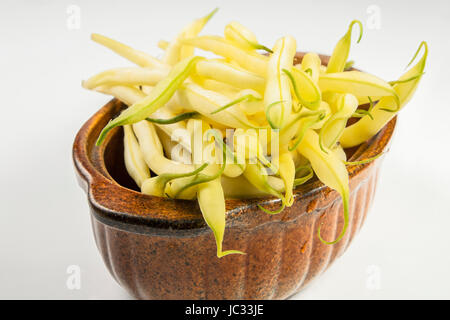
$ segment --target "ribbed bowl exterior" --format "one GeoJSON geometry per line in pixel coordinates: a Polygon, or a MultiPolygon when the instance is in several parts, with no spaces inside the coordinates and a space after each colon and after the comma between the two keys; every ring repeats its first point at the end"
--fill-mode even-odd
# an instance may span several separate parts
{"type": "MultiPolygon", "coordinates": [[[[230,255],[220,259],[215,256],[215,244],[213,234],[207,230],[182,237],[177,236],[142,234],[118,229],[102,223],[93,215],[92,222],[97,245],[110,272],[117,282],[132,295],[140,299],[284,299],[298,292],[330,266],[336,258],[342,255],[364,222],[375,192],[378,176],[378,165],[373,165],[351,182],[349,225],[346,235],[340,242],[334,245],[323,244],[317,237],[317,228],[321,225],[321,233],[324,239],[334,239],[341,230],[343,223],[341,198],[333,191],[327,189],[304,201],[296,201],[292,207],[285,210],[284,217],[246,230],[239,226],[228,225],[225,234],[224,248],[245,250],[246,255],[230,255]],[[297,218],[292,219],[286,218],[291,215],[297,218]]],[[[259,215],[267,215],[260,211],[259,215]]]]}

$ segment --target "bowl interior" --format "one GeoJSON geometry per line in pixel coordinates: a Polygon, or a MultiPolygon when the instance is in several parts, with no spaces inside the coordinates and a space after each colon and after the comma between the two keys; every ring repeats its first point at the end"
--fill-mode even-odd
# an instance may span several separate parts
{"type": "Polygon", "coordinates": [[[124,135],[122,127],[120,130],[116,130],[111,138],[107,143],[104,154],[104,163],[107,170],[112,179],[120,185],[126,188],[136,191],[140,192],[140,189],[134,181],[129,175],[126,169],[124,159],[124,146],[123,137],[124,135]]]}

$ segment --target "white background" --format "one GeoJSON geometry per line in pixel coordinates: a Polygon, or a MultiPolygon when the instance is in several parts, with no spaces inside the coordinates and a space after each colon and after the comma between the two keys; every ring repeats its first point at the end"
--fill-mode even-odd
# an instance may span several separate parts
{"type": "Polygon", "coordinates": [[[0,5],[0,81],[1,99],[0,216],[0,298],[131,299],[108,274],[93,240],[85,194],[76,183],[71,157],[72,143],[78,128],[110,98],[83,90],[80,85],[82,79],[109,68],[131,65],[126,61],[89,40],[90,33],[96,32],[110,36],[158,56],[161,52],[156,45],[159,39],[171,40],[185,24],[219,6],[220,10],[203,32],[220,34],[227,22],[236,19],[256,32],[261,43],[272,45],[277,38],[288,33],[297,38],[299,50],[330,54],[336,42],[344,33],[351,19],[359,19],[365,24],[365,33],[360,44],[352,46],[351,58],[356,60],[358,67],[388,80],[394,80],[401,74],[421,41],[427,39],[430,51],[426,73],[414,98],[402,112],[390,153],[386,157],[375,201],[364,227],[347,252],[322,276],[294,299],[351,299],[450,298],[450,265],[448,229],[450,225],[449,104],[449,58],[450,2],[446,1],[233,1],[47,1],[2,1],[0,5]],[[81,290],[70,290],[66,287],[67,269],[71,264],[81,267],[81,290]],[[367,23],[370,16],[367,11],[370,5],[380,9],[381,29],[369,29],[367,23]],[[70,5],[76,5],[81,11],[80,29],[68,29],[70,5]],[[373,285],[373,279],[379,279],[379,285],[373,285]]]}

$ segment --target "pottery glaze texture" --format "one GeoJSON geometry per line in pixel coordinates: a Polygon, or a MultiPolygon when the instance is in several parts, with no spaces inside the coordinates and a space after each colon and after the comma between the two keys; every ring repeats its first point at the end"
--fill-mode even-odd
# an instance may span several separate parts
{"type": "MultiPolygon", "coordinates": [[[[329,267],[347,248],[363,224],[375,193],[382,156],[369,164],[349,167],[350,185],[350,199],[349,226],[343,239],[335,245],[324,245],[316,234],[320,225],[323,239],[334,240],[343,226],[342,201],[337,192],[325,187],[317,180],[296,189],[294,205],[277,215],[268,215],[257,207],[258,202],[271,211],[281,206],[279,199],[240,200],[236,199],[227,199],[227,222],[224,240],[224,249],[240,249],[247,255],[229,255],[220,259],[216,257],[216,246],[213,234],[204,222],[196,202],[151,197],[125,187],[126,171],[123,165],[123,150],[117,142],[122,138],[121,128],[112,131],[102,147],[95,147],[95,141],[100,131],[109,119],[117,115],[125,107],[120,102],[113,100],[96,113],[82,128],[76,138],[73,151],[74,161],[80,184],[87,191],[96,244],[108,269],[117,282],[133,296],[140,299],[284,299],[298,292],[329,267]],[[119,159],[113,168],[107,166],[111,159],[119,159]],[[108,142],[115,147],[108,150],[108,142]]],[[[389,144],[396,122],[396,117],[369,141],[351,151],[351,160],[365,159],[383,152],[389,144]]],[[[320,56],[326,64],[328,57],[320,56]]]]}

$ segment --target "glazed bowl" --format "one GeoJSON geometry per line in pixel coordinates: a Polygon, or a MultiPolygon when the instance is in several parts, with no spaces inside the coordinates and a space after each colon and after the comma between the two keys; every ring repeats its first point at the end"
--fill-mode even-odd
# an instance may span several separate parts
{"type": "MultiPolygon", "coordinates": [[[[329,267],[337,257],[341,256],[363,224],[375,193],[382,157],[363,165],[348,167],[350,180],[350,199],[349,226],[343,239],[335,245],[327,245],[318,240],[317,231],[320,224],[323,239],[334,239],[343,226],[341,199],[337,192],[326,187],[317,178],[295,189],[295,204],[276,215],[268,215],[257,208],[258,203],[271,210],[278,208],[280,200],[275,198],[253,199],[226,199],[226,228],[223,247],[243,250],[247,255],[230,255],[220,259],[216,257],[216,246],[213,234],[204,221],[196,201],[172,200],[142,194],[127,173],[123,159],[123,129],[119,128],[113,129],[99,148],[94,144],[101,130],[111,118],[116,117],[126,106],[120,102],[112,99],[83,125],[76,137],[73,148],[73,158],[79,182],[87,194],[95,240],[98,248],[109,271],[118,283],[133,296],[140,299],[285,299],[298,292],[329,267]]],[[[396,125],[395,117],[376,136],[359,146],[346,151],[352,161],[369,158],[381,153],[387,148],[396,125]]],[[[328,62],[328,57],[321,56],[323,65],[328,62]]],[[[297,62],[301,61],[302,53],[296,56],[297,62]]]]}

